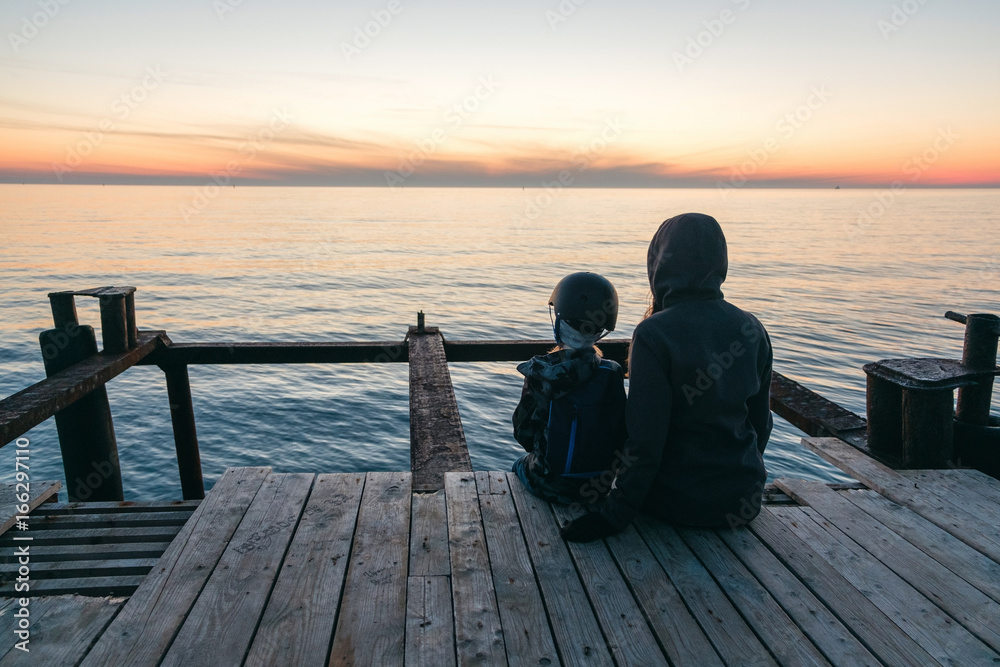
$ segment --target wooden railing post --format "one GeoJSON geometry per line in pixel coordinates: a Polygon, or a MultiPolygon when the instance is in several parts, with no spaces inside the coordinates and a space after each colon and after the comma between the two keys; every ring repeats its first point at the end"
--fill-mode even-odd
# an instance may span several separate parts
{"type": "Polygon", "coordinates": [[[410,435],[411,472],[414,491],[444,489],[444,472],[471,472],[472,468],[445,352],[443,338],[437,327],[411,327],[407,336],[409,359],[410,435]]]}
{"type": "Polygon", "coordinates": [[[181,364],[166,364],[160,366],[165,373],[176,452],[183,497],[186,500],[205,498],[204,486],[189,377],[187,365],[181,364]]]}
{"type": "MultiPolygon", "coordinates": [[[[115,434],[106,388],[102,385],[55,414],[55,418],[66,478],[67,493],[70,501],[123,501],[123,488],[115,434]]],[[[78,325],[72,295],[58,294],[51,298],[53,318],[57,328],[41,332],[39,337],[46,375],[50,377],[63,370],[98,353],[95,331],[92,327],[78,325]]]]}

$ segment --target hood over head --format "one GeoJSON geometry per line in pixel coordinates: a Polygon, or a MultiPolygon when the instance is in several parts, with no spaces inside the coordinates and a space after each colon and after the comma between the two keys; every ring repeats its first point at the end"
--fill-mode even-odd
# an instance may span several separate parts
{"type": "Polygon", "coordinates": [[[728,268],[727,244],[721,226],[712,216],[696,213],[689,213],[676,216],[663,222],[649,245],[647,263],[650,285],[654,298],[654,313],[680,301],[721,299],[723,294],[720,288],[726,277],[728,268]]]}

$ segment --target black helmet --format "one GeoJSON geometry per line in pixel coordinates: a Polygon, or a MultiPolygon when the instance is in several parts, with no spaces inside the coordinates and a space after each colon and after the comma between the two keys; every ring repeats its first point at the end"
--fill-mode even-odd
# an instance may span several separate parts
{"type": "Polygon", "coordinates": [[[549,299],[549,305],[554,308],[556,319],[565,322],[576,330],[587,333],[586,329],[591,329],[590,333],[596,333],[602,330],[611,331],[615,329],[619,306],[617,293],[612,283],[599,274],[590,272],[577,272],[564,277],[556,286],[549,299]]]}

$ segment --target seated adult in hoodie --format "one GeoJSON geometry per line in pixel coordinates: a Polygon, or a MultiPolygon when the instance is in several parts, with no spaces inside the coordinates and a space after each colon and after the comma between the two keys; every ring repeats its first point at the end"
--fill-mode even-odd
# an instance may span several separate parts
{"type": "Polygon", "coordinates": [[[724,300],[721,288],[728,269],[727,245],[721,227],[713,217],[689,212],[663,222],[648,249],[648,275],[653,297],[650,313],[635,329],[631,345],[627,419],[628,437],[612,489],[597,509],[574,520],[563,529],[565,539],[587,542],[623,530],[642,509],[672,524],[695,526],[736,526],[752,520],[759,512],[766,473],[762,457],[773,425],[768,401],[773,353],[768,335],[757,318],[724,300]]]}

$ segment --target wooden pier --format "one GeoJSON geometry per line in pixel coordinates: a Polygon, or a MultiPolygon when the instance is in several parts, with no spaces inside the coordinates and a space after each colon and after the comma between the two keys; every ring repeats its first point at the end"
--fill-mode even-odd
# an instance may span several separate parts
{"type": "MultiPolygon", "coordinates": [[[[806,439],[806,444],[865,483],[837,487],[783,478],[767,496],[762,514],[746,526],[718,530],[675,528],[645,516],[622,534],[589,544],[564,543],[557,531],[570,512],[528,495],[511,473],[446,473],[443,491],[414,492],[412,473],[280,474],[265,468],[231,468],[213,487],[128,598],[65,596],[35,598],[31,664],[134,665],[777,665],[1000,665],[1000,482],[973,470],[893,471],[835,438],[806,439]]],[[[12,600],[0,607],[0,628],[7,637],[13,627],[12,600]]],[[[0,664],[28,664],[29,655],[10,649],[0,664]]]]}
{"type": "MultiPolygon", "coordinates": [[[[859,481],[845,486],[782,478],[764,490],[763,510],[753,522],[724,529],[677,528],[643,516],[621,534],[587,544],[565,543],[558,532],[574,511],[528,495],[511,472],[473,472],[447,363],[521,360],[546,351],[553,341],[449,341],[421,318],[402,341],[346,343],[173,343],[165,332],[136,330],[133,287],[50,294],[55,328],[40,335],[47,379],[0,401],[0,447],[13,442],[37,424],[56,417],[70,502],[55,502],[59,483],[32,481],[27,504],[14,486],[0,487],[0,637],[0,665],[432,665],[1000,665],[1000,423],[988,413],[1000,319],[990,315],[947,315],[968,325],[964,360],[888,360],[867,366],[870,422],[776,372],[771,379],[771,409],[807,434],[802,443],[859,481]],[[402,472],[283,473],[267,468],[229,468],[205,495],[188,369],[191,364],[283,364],[288,363],[409,363],[411,470],[402,472]],[[115,436],[105,384],[134,365],[156,364],[164,371],[184,501],[124,502],[115,436]],[[75,296],[100,297],[104,348],[98,353],[93,329],[77,323],[75,296]],[[30,654],[13,647],[30,611],[30,654]],[[965,421],[954,420],[951,397],[956,388],[965,421]],[[951,465],[951,456],[969,461],[974,470],[951,465]]],[[[624,362],[628,340],[602,341],[605,356],[624,362]]]]}

